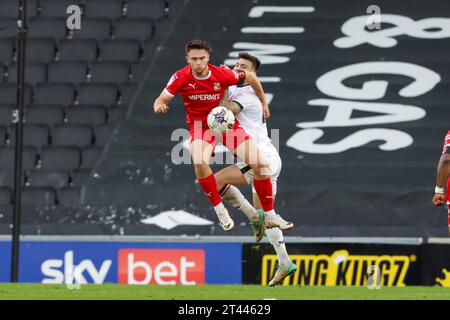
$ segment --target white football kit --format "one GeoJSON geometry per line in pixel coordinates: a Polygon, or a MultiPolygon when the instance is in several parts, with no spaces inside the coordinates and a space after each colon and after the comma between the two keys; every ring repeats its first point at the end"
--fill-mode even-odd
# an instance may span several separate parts
{"type": "MultiPolygon", "coordinates": [[[[242,111],[235,115],[241,125],[244,129],[246,133],[250,135],[257,144],[263,158],[268,163],[270,172],[269,173],[272,183],[273,194],[275,195],[277,190],[277,179],[280,173],[282,164],[281,159],[277,150],[269,138],[266,124],[263,119],[263,112],[261,103],[258,97],[250,85],[244,85],[242,86],[231,86],[228,90],[228,99],[236,103],[241,107],[242,111]]],[[[246,180],[249,184],[253,184],[253,171],[245,162],[238,162],[236,165],[240,168],[246,180]]],[[[253,186],[253,192],[256,192],[253,186]]]]}

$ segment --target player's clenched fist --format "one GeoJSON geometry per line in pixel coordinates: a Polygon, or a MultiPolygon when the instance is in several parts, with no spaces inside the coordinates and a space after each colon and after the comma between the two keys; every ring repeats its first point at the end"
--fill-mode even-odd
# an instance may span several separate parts
{"type": "Polygon", "coordinates": [[[442,194],[436,193],[433,198],[432,200],[435,206],[441,206],[445,204],[446,203],[446,199],[444,194],[442,194]]]}
{"type": "Polygon", "coordinates": [[[158,105],[154,106],[154,111],[156,114],[160,114],[167,113],[169,109],[169,106],[165,104],[160,104],[162,105],[158,105]]]}

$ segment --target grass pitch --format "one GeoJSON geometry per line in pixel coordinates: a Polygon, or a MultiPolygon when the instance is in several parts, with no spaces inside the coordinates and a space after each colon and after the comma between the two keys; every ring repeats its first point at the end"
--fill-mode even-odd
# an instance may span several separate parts
{"type": "Polygon", "coordinates": [[[261,300],[266,299],[289,300],[333,300],[337,299],[358,300],[378,300],[429,299],[450,300],[450,288],[434,287],[417,287],[369,289],[364,287],[310,287],[284,286],[270,287],[258,285],[212,285],[190,286],[137,286],[108,284],[102,285],[81,285],[80,289],[70,289],[64,285],[22,284],[0,284],[0,299],[53,300],[124,300],[128,299],[139,300],[261,300]]]}

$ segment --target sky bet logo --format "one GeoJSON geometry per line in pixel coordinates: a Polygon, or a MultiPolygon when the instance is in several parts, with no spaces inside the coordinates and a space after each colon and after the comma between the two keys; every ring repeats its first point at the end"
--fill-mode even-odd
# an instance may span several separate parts
{"type": "MultiPolygon", "coordinates": [[[[118,274],[115,282],[122,284],[134,284],[147,285],[151,284],[168,285],[180,284],[185,285],[205,284],[205,250],[154,249],[121,249],[118,254],[118,274]]],[[[99,284],[104,283],[110,272],[113,260],[106,260],[94,263],[91,259],[77,259],[73,251],[66,251],[62,259],[49,259],[44,261],[41,265],[42,283],[53,284],[83,284],[92,283],[99,284]]]]}

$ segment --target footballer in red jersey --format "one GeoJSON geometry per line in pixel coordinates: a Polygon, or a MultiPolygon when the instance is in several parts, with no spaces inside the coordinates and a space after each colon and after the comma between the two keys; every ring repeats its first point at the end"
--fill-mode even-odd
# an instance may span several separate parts
{"type": "MultiPolygon", "coordinates": [[[[188,65],[174,73],[165,88],[154,102],[154,113],[161,114],[168,112],[169,104],[177,93],[181,94],[187,114],[187,121],[190,131],[190,150],[197,179],[203,190],[213,206],[222,227],[226,232],[233,229],[234,223],[223,204],[217,189],[216,180],[209,164],[215,145],[215,136],[207,126],[207,116],[212,109],[218,105],[228,87],[246,82],[253,88],[264,109],[268,109],[263,89],[255,73],[242,70],[229,70],[209,64],[210,53],[212,49],[208,42],[196,39],[188,42],[185,47],[186,58],[188,65]]],[[[274,214],[272,186],[268,171],[268,165],[261,156],[256,142],[247,135],[236,120],[235,126],[232,130],[232,136],[230,140],[228,131],[223,140],[226,146],[253,169],[255,177],[254,186],[266,213],[274,214]]]]}
{"type": "Polygon", "coordinates": [[[448,131],[444,141],[443,151],[438,164],[436,181],[435,194],[432,200],[435,206],[441,206],[447,203],[448,209],[448,220],[449,236],[450,234],[450,131],[448,131]]]}

